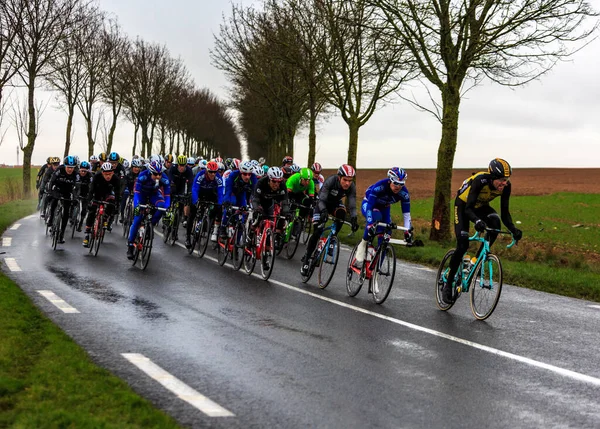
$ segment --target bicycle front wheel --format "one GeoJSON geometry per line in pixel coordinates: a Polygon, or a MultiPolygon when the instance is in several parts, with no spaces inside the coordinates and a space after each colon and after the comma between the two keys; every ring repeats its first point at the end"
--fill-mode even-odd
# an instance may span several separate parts
{"type": "Polygon", "coordinates": [[[319,288],[323,289],[327,287],[331,280],[335,272],[339,257],[339,243],[336,236],[331,236],[330,240],[322,250],[319,264],[318,283],[319,288]]]}
{"type": "Polygon", "coordinates": [[[153,227],[150,225],[146,225],[144,232],[143,243],[141,253],[141,262],[142,270],[145,270],[148,265],[150,258],[152,249],[153,237],[153,227]]]}
{"type": "Polygon", "coordinates": [[[236,227],[234,231],[233,239],[232,256],[232,265],[235,271],[240,269],[243,262],[244,255],[244,251],[246,239],[246,234],[242,223],[238,222],[236,227]]]}
{"type": "Polygon", "coordinates": [[[53,228],[52,241],[52,246],[55,251],[59,240],[63,213],[63,209],[60,203],[55,211],[52,228],[53,228]]]}
{"type": "Polygon", "coordinates": [[[356,254],[357,250],[360,243],[357,243],[354,247],[350,255],[347,268],[346,277],[346,286],[347,294],[351,297],[356,296],[360,290],[363,284],[365,279],[364,274],[365,269],[364,266],[368,263],[364,260],[362,269],[355,268],[356,254]]]}
{"type": "Polygon", "coordinates": [[[372,299],[377,304],[382,304],[387,298],[391,290],[395,276],[396,264],[395,250],[394,250],[393,246],[383,243],[381,246],[381,250],[376,262],[376,266],[371,281],[372,299]]]}
{"type": "Polygon", "coordinates": [[[285,246],[286,246],[286,252],[285,256],[287,260],[292,259],[295,254],[299,244],[304,226],[302,219],[297,218],[293,223],[291,228],[292,228],[288,242],[285,246]]]}
{"type": "Polygon", "coordinates": [[[266,228],[263,233],[264,235],[264,248],[262,249],[261,260],[261,272],[263,280],[268,280],[272,272],[274,264],[276,253],[274,236],[273,232],[270,228],[266,228]]]}
{"type": "Polygon", "coordinates": [[[80,221],[80,202],[77,200],[74,204],[73,212],[71,217],[72,225],[72,233],[71,238],[74,238],[75,232],[76,231],[80,221]]]}
{"type": "Polygon", "coordinates": [[[105,231],[102,225],[103,223],[101,219],[102,218],[99,218],[98,225],[98,227],[95,232],[96,234],[96,238],[94,244],[94,256],[97,256],[99,249],[104,237],[104,231],[105,231]]]}
{"type": "Polygon", "coordinates": [[[208,244],[210,238],[211,230],[211,224],[212,222],[208,213],[205,213],[202,218],[202,220],[199,231],[198,242],[198,254],[201,259],[207,250],[208,244]]]}
{"type": "Polygon", "coordinates": [[[223,266],[228,257],[229,249],[230,238],[226,236],[221,238],[220,230],[217,239],[218,261],[219,266],[223,266]]]}
{"type": "Polygon", "coordinates": [[[171,229],[170,241],[170,245],[173,246],[177,240],[178,238],[179,222],[180,224],[179,210],[175,210],[173,217],[171,229]]]}
{"type": "Polygon", "coordinates": [[[133,210],[131,204],[129,203],[128,202],[125,208],[125,212],[123,218],[123,237],[127,237],[131,225],[132,211],[133,210]]]}
{"type": "MultiPolygon", "coordinates": [[[[439,266],[436,278],[436,285],[435,292],[436,304],[440,310],[445,311],[449,310],[455,303],[447,303],[443,300],[442,289],[445,283],[448,282],[448,277],[450,261],[455,250],[452,249],[447,252],[439,266]]],[[[459,268],[459,272],[463,273],[462,272],[459,268]]],[[[458,281],[461,281],[459,277],[458,281]]]]}
{"type": "Polygon", "coordinates": [[[309,239],[313,232],[313,226],[312,222],[309,220],[305,222],[304,227],[302,231],[302,243],[306,245],[309,239]]]}
{"type": "Polygon", "coordinates": [[[502,266],[499,258],[493,254],[488,254],[485,260],[481,259],[477,265],[473,268],[475,270],[470,285],[470,302],[473,315],[479,320],[485,320],[493,313],[499,301],[503,283],[503,277],[502,266]]]}

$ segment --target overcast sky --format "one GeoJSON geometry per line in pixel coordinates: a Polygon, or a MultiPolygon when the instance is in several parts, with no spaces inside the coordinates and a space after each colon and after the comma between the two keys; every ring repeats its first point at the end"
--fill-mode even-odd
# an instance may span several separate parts
{"type": "MultiPolygon", "coordinates": [[[[600,167],[600,40],[596,40],[572,57],[570,62],[558,64],[549,75],[526,86],[512,89],[486,82],[472,90],[462,99],[455,167],[460,168],[484,167],[494,157],[506,158],[514,167],[600,167]]],[[[224,100],[227,96],[227,81],[223,73],[211,65],[209,51],[213,45],[213,35],[218,33],[223,14],[228,15],[231,9],[229,2],[200,0],[99,0],[101,8],[116,15],[124,31],[133,39],[138,35],[147,41],[165,44],[174,57],[181,57],[198,87],[206,87],[224,100]]],[[[382,107],[359,132],[358,168],[385,168],[396,165],[406,168],[436,168],[441,126],[431,114],[417,111],[404,101],[382,107]]],[[[347,159],[348,134],[346,125],[337,114],[317,127],[317,160],[327,167],[336,167],[347,159]]],[[[66,116],[51,98],[41,120],[41,127],[32,161],[39,163],[52,155],[63,155],[66,116]]],[[[114,148],[129,159],[134,128],[125,120],[119,123],[114,148]]],[[[10,129],[0,149],[0,162],[15,163],[17,141],[10,129]]],[[[84,123],[80,117],[76,120],[73,154],[87,155],[84,123]]],[[[295,160],[303,166],[307,159],[307,130],[300,130],[295,141],[295,160]]],[[[600,10],[600,0],[592,0],[594,7],[600,10]]],[[[422,93],[415,83],[415,93],[422,93]]],[[[242,4],[251,4],[251,0],[245,0],[242,4]]]]}

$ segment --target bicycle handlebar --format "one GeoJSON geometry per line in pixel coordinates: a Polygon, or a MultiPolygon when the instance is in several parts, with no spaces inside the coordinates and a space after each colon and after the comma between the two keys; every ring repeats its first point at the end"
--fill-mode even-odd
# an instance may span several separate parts
{"type": "Polygon", "coordinates": [[[167,211],[167,208],[160,207],[156,207],[152,205],[146,204],[141,204],[137,207],[142,208],[146,208],[155,209],[159,211],[167,211]]]}
{"type": "MultiPolygon", "coordinates": [[[[512,239],[511,243],[505,247],[510,248],[517,244],[517,242],[514,238],[512,232],[508,231],[500,230],[492,228],[486,227],[486,232],[493,232],[499,234],[511,235],[512,239]]],[[[478,241],[485,240],[487,239],[483,237],[480,237],[480,235],[479,231],[476,231],[474,235],[469,238],[469,240],[474,240],[478,241]]]]}

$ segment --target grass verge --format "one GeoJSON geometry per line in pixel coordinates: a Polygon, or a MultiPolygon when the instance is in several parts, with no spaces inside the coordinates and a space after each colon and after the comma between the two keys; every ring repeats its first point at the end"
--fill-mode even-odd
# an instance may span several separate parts
{"type": "MultiPolygon", "coordinates": [[[[139,396],[123,381],[95,365],[84,351],[36,308],[22,290],[4,274],[0,273],[0,357],[0,427],[53,427],[108,428],[142,427],[173,428],[179,427],[173,419],[139,396]]],[[[0,235],[15,220],[34,212],[37,200],[13,201],[0,206],[0,235]]]]}

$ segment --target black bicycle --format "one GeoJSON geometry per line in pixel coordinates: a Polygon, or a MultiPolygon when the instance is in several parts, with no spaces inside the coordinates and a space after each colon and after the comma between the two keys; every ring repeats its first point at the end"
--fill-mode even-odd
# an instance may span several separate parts
{"type": "Polygon", "coordinates": [[[140,204],[139,208],[143,217],[142,222],[133,243],[134,248],[132,265],[135,266],[139,258],[141,261],[141,267],[143,271],[147,268],[151,254],[154,235],[154,226],[152,223],[152,219],[155,211],[166,211],[166,209],[153,206],[154,205],[148,204],[144,205],[140,204]]]}
{"type": "Polygon", "coordinates": [[[61,230],[61,226],[63,218],[63,214],[65,209],[64,205],[64,201],[73,202],[73,199],[60,197],[61,198],[57,198],[58,202],[56,207],[54,211],[52,226],[52,247],[55,251],[60,240],[61,230]]]}
{"type": "Polygon", "coordinates": [[[195,219],[193,221],[191,244],[191,246],[188,250],[189,254],[193,254],[197,244],[198,249],[197,251],[200,258],[203,257],[207,249],[213,227],[214,220],[214,216],[213,212],[215,207],[215,203],[204,201],[198,201],[197,206],[197,211],[195,219]]]}

